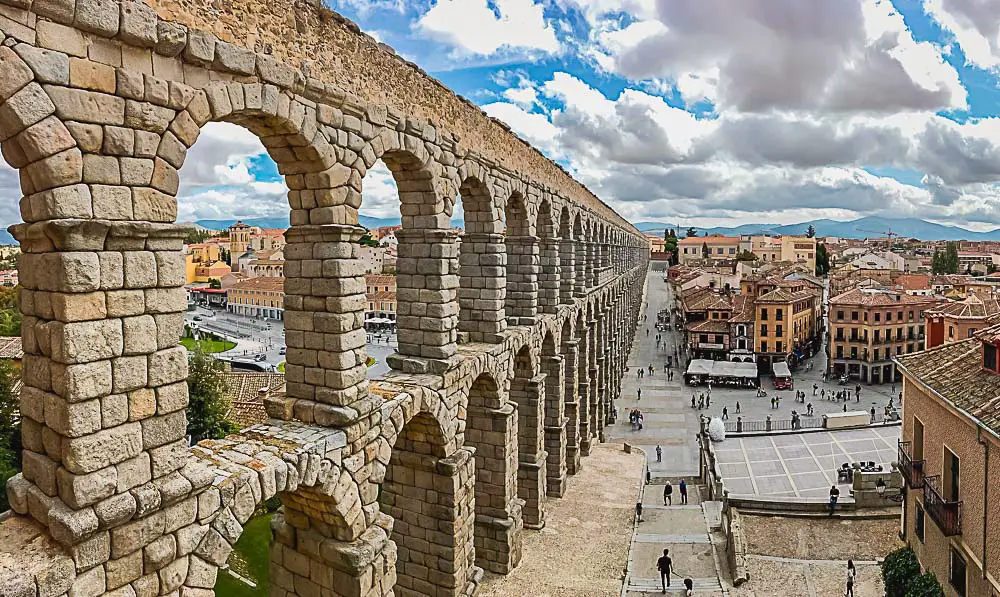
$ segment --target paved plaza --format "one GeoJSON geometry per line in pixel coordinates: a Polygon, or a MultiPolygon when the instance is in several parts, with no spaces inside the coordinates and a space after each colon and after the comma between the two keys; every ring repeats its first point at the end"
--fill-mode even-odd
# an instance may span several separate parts
{"type": "MultiPolygon", "coordinates": [[[[645,450],[653,477],[695,476],[698,471],[698,448],[696,440],[700,416],[722,416],[725,407],[732,422],[740,415],[744,421],[790,420],[793,409],[802,415],[811,403],[816,417],[844,410],[845,403],[823,398],[846,388],[834,382],[826,383],[821,378],[827,363],[824,350],[807,361],[813,366],[807,371],[804,367],[792,373],[796,389],[806,392],[806,403],[796,403],[794,390],[775,391],[770,376],[761,377],[762,386],[768,393],[768,397],[757,397],[755,389],[736,389],[712,387],[710,407],[700,410],[691,407],[691,396],[707,392],[704,386],[691,387],[683,383],[683,368],[674,368],[674,379],[668,382],[663,370],[669,354],[677,361],[677,345],[683,343],[683,333],[670,330],[660,333],[660,343],[656,343],[655,323],[658,311],[671,305],[671,294],[663,271],[647,273],[646,301],[642,310],[646,319],[642,321],[628,360],[629,371],[622,382],[622,396],[616,403],[619,413],[617,424],[607,427],[606,434],[611,441],[626,441],[645,450]],[[631,431],[627,411],[638,407],[643,413],[644,426],[642,431],[631,431]],[[652,364],[656,370],[654,376],[637,377],[637,370],[652,364]],[[780,407],[771,408],[771,396],[781,396],[780,407]],[[655,448],[658,444],[662,450],[662,462],[656,462],[655,448]],[[637,392],[640,388],[642,392],[641,400],[637,392]]],[[[860,400],[854,398],[854,385],[849,387],[852,396],[846,409],[867,411],[874,406],[879,414],[891,395],[895,398],[900,390],[898,385],[861,385],[860,400]]],[[[892,449],[895,458],[896,441],[891,439],[892,449]]],[[[891,427],[892,432],[898,436],[898,427],[891,427]]],[[[874,456],[865,460],[880,460],[874,456]]]]}
{"type": "MultiPolygon", "coordinates": [[[[900,426],[890,426],[856,430],[814,432],[739,438],[729,438],[714,445],[719,465],[726,488],[733,494],[746,494],[799,497],[827,497],[831,485],[838,484],[836,470],[845,462],[875,462],[890,471],[889,463],[896,460],[900,426]]],[[[848,484],[841,484],[841,494],[846,496],[848,484]]]]}

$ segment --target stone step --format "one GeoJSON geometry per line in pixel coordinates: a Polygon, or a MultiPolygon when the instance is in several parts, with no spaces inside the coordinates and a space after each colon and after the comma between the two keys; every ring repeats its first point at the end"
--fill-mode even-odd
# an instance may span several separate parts
{"type": "Polygon", "coordinates": [[[699,535],[677,534],[646,534],[636,533],[634,541],[637,543],[677,544],[711,544],[710,538],[707,534],[699,535]]]}
{"type": "MultiPolygon", "coordinates": [[[[629,592],[642,593],[662,593],[661,580],[658,578],[653,579],[643,578],[631,578],[627,589],[629,592]]],[[[693,588],[696,594],[701,595],[711,591],[722,592],[722,587],[718,578],[694,578],[693,581],[693,588]]],[[[674,577],[671,580],[671,585],[667,591],[667,595],[683,595],[684,589],[682,578],[674,577]]]]}

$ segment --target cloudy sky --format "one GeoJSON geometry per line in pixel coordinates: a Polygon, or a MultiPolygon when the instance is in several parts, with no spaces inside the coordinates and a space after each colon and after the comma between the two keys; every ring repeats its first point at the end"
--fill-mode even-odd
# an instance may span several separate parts
{"type": "MultiPolygon", "coordinates": [[[[756,222],[792,222],[823,217],[843,220],[865,215],[910,216],[982,230],[1000,227],[1000,3],[980,0],[400,0],[326,0],[334,8],[509,126],[575,175],[631,221],[656,220],[702,226],[756,222]]],[[[252,135],[234,127],[207,127],[182,171],[181,220],[286,214],[283,182],[252,135]]],[[[366,177],[363,213],[384,217],[399,216],[391,178],[380,168],[366,177]]],[[[10,172],[0,171],[0,189],[11,179],[10,172]]],[[[16,218],[16,210],[0,211],[0,219],[16,218]]]]}

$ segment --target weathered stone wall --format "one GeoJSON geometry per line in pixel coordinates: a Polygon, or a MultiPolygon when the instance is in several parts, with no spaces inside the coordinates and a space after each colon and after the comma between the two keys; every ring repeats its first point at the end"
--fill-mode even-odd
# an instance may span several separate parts
{"type": "Polygon", "coordinates": [[[544,526],[545,498],[560,495],[607,422],[636,325],[648,254],[643,237],[551,163],[426,76],[311,5],[236,3],[146,5],[132,0],[0,0],[0,150],[21,177],[23,223],[11,229],[23,246],[20,268],[25,383],[21,398],[24,469],[6,488],[16,515],[1,526],[14,537],[0,546],[0,595],[207,595],[255,506],[277,494],[284,505],[274,524],[272,591],[274,595],[466,595],[474,593],[483,568],[506,573],[520,561],[523,529],[544,526]],[[187,360],[178,342],[185,308],[181,244],[187,230],[174,224],[180,169],[205,122],[235,122],[258,135],[286,179],[291,221],[285,252],[286,393],[265,401],[271,422],[223,440],[186,445],[187,360]],[[398,264],[398,353],[389,358],[393,370],[373,392],[365,377],[363,266],[358,258],[358,213],[364,174],[381,158],[397,178],[403,226],[398,264]],[[448,228],[452,207],[461,189],[469,228],[463,240],[448,228]],[[35,540],[47,546],[40,552],[10,553],[11,547],[35,540]],[[215,27],[218,36],[177,22],[215,27]]]}

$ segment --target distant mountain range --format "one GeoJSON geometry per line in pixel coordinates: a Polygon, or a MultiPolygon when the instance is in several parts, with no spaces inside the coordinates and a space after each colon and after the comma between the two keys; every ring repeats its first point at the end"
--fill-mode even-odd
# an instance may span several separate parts
{"type": "MultiPolygon", "coordinates": [[[[285,229],[289,228],[289,218],[285,216],[271,217],[247,218],[240,220],[245,224],[262,228],[285,229]]],[[[400,218],[378,218],[359,215],[359,223],[366,228],[373,229],[384,226],[400,225],[400,218]]],[[[237,219],[224,219],[220,220],[197,220],[194,224],[203,228],[216,231],[225,230],[237,222],[237,219]]]]}
{"type": "MultiPolygon", "coordinates": [[[[697,228],[699,236],[707,234],[719,234],[733,236],[744,234],[766,234],[773,235],[804,234],[811,224],[815,229],[817,236],[823,237],[828,236],[855,239],[875,238],[884,237],[886,232],[890,230],[901,237],[911,237],[923,240],[947,240],[1000,241],[1000,228],[986,232],[975,232],[957,226],[943,225],[914,218],[906,218],[896,219],[871,216],[849,221],[839,221],[822,219],[787,225],[763,224],[745,224],[734,227],[697,228]]],[[[663,236],[667,227],[672,227],[672,224],[659,222],[640,222],[634,225],[643,232],[663,236]]],[[[682,237],[688,226],[680,226],[682,237]]]]}

